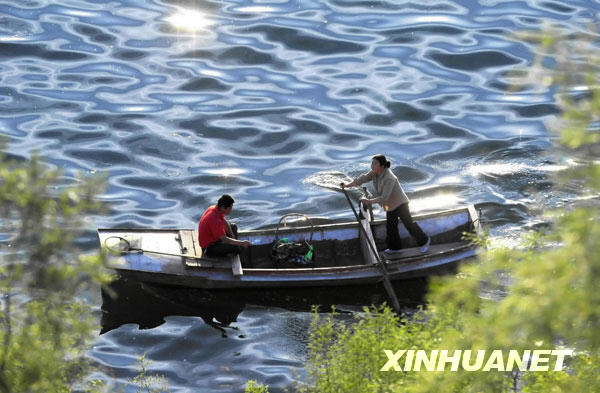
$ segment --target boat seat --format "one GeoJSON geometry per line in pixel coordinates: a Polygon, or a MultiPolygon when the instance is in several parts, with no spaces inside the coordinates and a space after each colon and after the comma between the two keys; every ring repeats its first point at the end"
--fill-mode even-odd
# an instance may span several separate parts
{"type": "Polygon", "coordinates": [[[201,258],[185,258],[186,267],[195,268],[231,268],[234,276],[243,276],[243,270],[240,259],[239,255],[233,255],[235,256],[215,258],[206,256],[202,256],[201,258]]]}
{"type": "Polygon", "coordinates": [[[199,254],[196,248],[197,238],[194,242],[195,234],[195,230],[179,230],[176,239],[178,241],[180,248],[180,253],[187,256],[192,257],[196,257],[201,256],[201,248],[199,254]]]}

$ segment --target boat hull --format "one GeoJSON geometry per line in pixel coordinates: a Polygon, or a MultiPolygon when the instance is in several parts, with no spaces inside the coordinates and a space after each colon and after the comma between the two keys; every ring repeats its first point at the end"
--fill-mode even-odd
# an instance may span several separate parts
{"type": "MultiPolygon", "coordinates": [[[[99,230],[100,241],[105,244],[107,238],[121,236],[136,236],[147,244],[144,249],[157,244],[155,251],[131,252],[111,257],[109,267],[117,271],[121,277],[151,284],[207,289],[305,288],[316,287],[371,285],[379,283],[382,279],[382,268],[375,264],[363,262],[359,252],[355,255],[360,260],[355,264],[349,265],[286,269],[264,268],[247,257],[242,275],[235,275],[231,268],[226,266],[195,264],[189,262],[202,261],[194,249],[193,240],[184,248],[183,231],[171,230],[115,230],[99,230]]],[[[415,248],[407,250],[402,258],[386,261],[386,270],[391,281],[409,280],[443,274],[456,270],[457,264],[476,255],[478,247],[466,241],[458,240],[460,236],[451,233],[468,228],[475,233],[480,232],[479,220],[473,206],[415,218],[434,239],[450,239],[455,241],[433,244],[428,253],[422,254],[415,248]]],[[[356,243],[359,237],[358,224],[343,223],[318,226],[314,231],[316,242],[339,242],[356,243]]],[[[266,250],[275,237],[273,230],[240,232],[240,238],[251,239],[258,249],[261,243],[266,250]]],[[[291,238],[307,237],[307,228],[287,228],[284,235],[291,238]]],[[[374,222],[373,233],[380,243],[385,237],[384,222],[374,222]]]]}
{"type": "MultiPolygon", "coordinates": [[[[179,274],[172,272],[124,269],[115,269],[121,277],[154,284],[206,289],[263,288],[323,287],[328,286],[366,285],[379,283],[382,279],[382,274],[379,267],[374,265],[340,268],[290,269],[244,269],[244,276],[234,276],[230,269],[223,268],[203,269],[185,272],[179,274]]],[[[437,257],[415,263],[387,263],[388,276],[391,281],[406,280],[443,274],[454,271],[458,263],[476,255],[476,249],[466,249],[449,256],[437,257]]]]}

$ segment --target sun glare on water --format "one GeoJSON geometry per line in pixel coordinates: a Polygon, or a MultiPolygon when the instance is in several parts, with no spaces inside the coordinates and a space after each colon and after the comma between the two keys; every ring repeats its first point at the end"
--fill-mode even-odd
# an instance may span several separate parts
{"type": "Polygon", "coordinates": [[[204,171],[209,174],[222,176],[227,177],[240,175],[246,173],[247,171],[243,169],[239,168],[220,168],[216,169],[208,169],[204,171]]]}
{"type": "Polygon", "coordinates": [[[165,19],[166,21],[172,25],[176,29],[182,31],[197,32],[205,29],[214,23],[213,21],[208,18],[206,14],[200,11],[182,9],[165,19]]]}
{"type": "Polygon", "coordinates": [[[416,199],[410,199],[410,208],[411,212],[417,212],[435,209],[439,210],[456,208],[460,206],[463,201],[458,195],[451,193],[444,192],[438,194],[416,199]]]}

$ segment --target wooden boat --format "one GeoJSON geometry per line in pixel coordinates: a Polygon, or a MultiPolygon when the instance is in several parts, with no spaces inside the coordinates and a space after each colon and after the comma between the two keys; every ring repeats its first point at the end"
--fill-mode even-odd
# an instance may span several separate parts
{"type": "MultiPolygon", "coordinates": [[[[481,230],[478,214],[473,205],[463,208],[421,215],[413,218],[432,239],[430,250],[422,254],[400,222],[399,229],[403,245],[409,245],[401,254],[390,257],[379,251],[385,248],[386,220],[363,219],[359,222],[331,223],[245,231],[239,233],[238,238],[249,240],[253,243],[238,256],[212,259],[202,255],[202,251],[198,244],[196,231],[187,229],[98,229],[100,245],[112,251],[109,261],[109,267],[117,271],[121,277],[145,283],[205,289],[261,288],[277,288],[345,286],[376,284],[382,280],[382,271],[372,250],[376,249],[386,264],[389,279],[393,281],[408,280],[453,271],[459,261],[476,256],[477,246],[463,237],[465,233],[479,234],[481,230]],[[312,237],[311,243],[314,248],[314,265],[310,267],[276,268],[271,256],[272,247],[277,238],[283,237],[295,241],[308,240],[312,237]],[[359,230],[362,224],[366,231],[359,230]]],[[[363,216],[368,218],[368,212],[363,211],[363,216]]]]}

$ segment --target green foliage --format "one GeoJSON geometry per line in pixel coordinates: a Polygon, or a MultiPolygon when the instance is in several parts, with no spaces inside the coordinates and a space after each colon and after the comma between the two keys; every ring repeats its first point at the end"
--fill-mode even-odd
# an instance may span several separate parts
{"type": "Polygon", "coordinates": [[[247,386],[245,390],[245,393],[267,393],[269,392],[268,387],[258,383],[257,381],[249,380],[247,386]]]}
{"type": "MultiPolygon", "coordinates": [[[[163,375],[155,374],[150,374],[148,370],[152,362],[146,358],[146,354],[145,353],[137,359],[138,373],[135,377],[128,379],[129,383],[136,385],[136,393],[170,393],[168,383],[163,375]]],[[[115,392],[115,388],[108,386],[103,380],[94,379],[86,382],[85,389],[85,393],[96,393],[115,392]]],[[[124,392],[123,386],[119,386],[116,391],[120,392],[124,392]]]]}
{"type": "Polygon", "coordinates": [[[531,373],[526,375],[524,383],[523,393],[547,392],[552,393],[572,392],[591,393],[597,392],[600,385],[600,359],[596,356],[581,354],[574,358],[571,364],[571,369],[567,372],[539,373],[531,373]]]}
{"type": "Polygon", "coordinates": [[[95,379],[87,382],[85,386],[85,393],[103,393],[109,390],[105,382],[101,380],[95,379]]]}
{"type": "Polygon", "coordinates": [[[414,378],[410,373],[385,373],[379,371],[386,361],[384,349],[398,348],[407,349],[429,349],[437,338],[437,330],[423,330],[423,312],[418,312],[413,318],[413,323],[407,323],[407,319],[401,319],[387,307],[379,307],[365,308],[363,315],[355,317],[353,321],[336,322],[337,314],[333,313],[322,320],[316,313],[311,327],[311,337],[309,345],[309,360],[308,375],[310,384],[315,387],[307,390],[322,392],[383,392],[390,391],[393,383],[405,384],[414,378]]]}
{"type": "Polygon", "coordinates": [[[138,359],[138,366],[140,370],[138,375],[130,380],[131,383],[139,386],[135,393],[168,393],[169,389],[168,384],[164,376],[156,374],[153,375],[149,374],[148,369],[151,364],[150,360],[146,359],[146,353],[138,359]]]}
{"type": "Polygon", "coordinates": [[[92,286],[106,284],[111,278],[103,269],[105,258],[104,254],[85,254],[77,245],[76,241],[89,226],[89,216],[102,212],[102,206],[96,197],[102,191],[103,183],[101,179],[76,179],[74,184],[67,184],[59,171],[48,169],[36,156],[26,163],[13,162],[0,155],[0,221],[2,234],[7,237],[0,255],[0,292],[1,296],[0,335],[0,392],[68,392],[74,384],[82,380],[87,371],[84,353],[95,329],[95,325],[89,305],[80,300],[81,295],[92,286]]]}
{"type": "MultiPolygon", "coordinates": [[[[541,51],[537,54],[537,59],[526,73],[518,75],[515,80],[516,84],[523,83],[545,86],[552,86],[557,92],[555,96],[561,108],[562,116],[550,124],[560,135],[562,144],[572,149],[576,149],[598,143],[600,139],[598,132],[590,132],[590,125],[597,120],[600,113],[600,90],[598,89],[597,76],[600,71],[600,57],[597,53],[597,37],[595,32],[574,34],[561,28],[548,28],[544,31],[523,32],[516,38],[537,44],[541,51]]],[[[592,26],[592,31],[597,28],[592,26]]]]}

